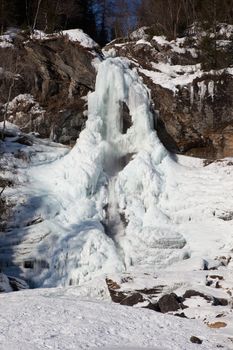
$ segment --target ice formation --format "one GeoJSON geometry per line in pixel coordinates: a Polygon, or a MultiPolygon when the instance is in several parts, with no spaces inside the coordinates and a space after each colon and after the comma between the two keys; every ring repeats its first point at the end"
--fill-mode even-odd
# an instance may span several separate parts
{"type": "Polygon", "coordinates": [[[51,225],[60,226],[59,230],[51,227],[52,234],[48,234],[37,249],[36,256],[43,260],[48,262],[49,268],[41,271],[35,279],[39,285],[52,286],[59,284],[81,284],[97,274],[113,271],[121,271],[133,264],[144,263],[145,250],[149,249],[155,251],[150,263],[161,263],[162,257],[160,252],[166,248],[172,251],[185,245],[185,241],[183,237],[169,229],[169,220],[157,207],[157,199],[160,193],[163,174],[158,167],[169,155],[159,140],[153,126],[153,116],[150,110],[150,93],[143,84],[136,71],[129,68],[129,61],[117,58],[108,58],[99,67],[95,92],[89,95],[88,102],[88,119],[85,130],[81,134],[77,144],[67,156],[48,167],[39,170],[41,187],[49,186],[48,192],[54,191],[54,197],[58,198],[63,207],[58,209],[59,215],[41,224],[47,230],[51,225]],[[123,104],[127,105],[132,124],[123,134],[123,104]],[[48,180],[47,173],[57,171],[48,180]],[[46,251],[40,248],[46,245],[46,251]]]}
{"type": "MultiPolygon", "coordinates": [[[[180,164],[167,151],[158,139],[151,110],[150,94],[135,69],[131,69],[129,60],[121,58],[108,58],[99,65],[95,91],[88,96],[88,121],[76,144],[70,152],[64,155],[64,150],[57,152],[56,161],[53,154],[38,152],[35,164],[29,169],[21,169],[26,186],[19,187],[16,195],[12,190],[12,196],[17,195],[14,221],[14,226],[0,237],[0,259],[5,262],[5,272],[17,274],[30,281],[32,285],[46,287],[65,285],[80,285],[100,275],[127,270],[137,267],[155,270],[167,267],[191,256],[205,258],[214,256],[222,244],[218,237],[222,229],[222,223],[212,213],[219,205],[219,198],[223,198],[221,209],[228,210],[226,203],[233,203],[230,195],[232,184],[231,178],[224,175],[225,169],[219,167],[195,169],[195,165],[180,164]],[[217,185],[222,176],[225,176],[225,192],[217,185]],[[208,192],[210,188],[216,188],[216,195],[209,197],[208,192]],[[205,190],[208,195],[199,196],[205,190]],[[208,228],[207,234],[202,233],[208,228]]],[[[224,231],[226,236],[224,250],[229,251],[231,235],[231,222],[224,222],[224,231]]]]}
{"type": "MultiPolygon", "coordinates": [[[[135,264],[154,264],[166,266],[169,262],[180,258],[179,250],[185,245],[185,239],[170,227],[170,218],[159,209],[158,200],[162,190],[164,174],[160,164],[172,161],[168,153],[159,140],[153,125],[154,121],[151,109],[150,94],[135,70],[130,68],[129,60],[118,58],[109,58],[99,65],[95,91],[88,96],[88,121],[75,146],[67,155],[55,161],[45,161],[27,171],[28,184],[20,194],[27,198],[28,204],[23,201],[17,205],[17,216],[14,229],[6,234],[8,243],[13,246],[14,264],[20,267],[22,274],[36,286],[51,286],[81,284],[103,273],[124,270],[135,264]],[[125,126],[124,109],[127,109],[128,116],[131,120],[131,125],[125,126]],[[25,217],[36,217],[36,225],[25,223],[25,217]],[[17,229],[17,219],[21,229],[17,229]]],[[[2,237],[1,244],[5,245],[6,237],[2,237]]]]}

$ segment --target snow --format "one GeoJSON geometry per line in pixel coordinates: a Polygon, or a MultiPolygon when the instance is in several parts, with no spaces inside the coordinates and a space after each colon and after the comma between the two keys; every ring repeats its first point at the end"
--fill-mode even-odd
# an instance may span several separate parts
{"type": "Polygon", "coordinates": [[[149,35],[144,32],[150,27],[143,26],[145,27],[142,27],[134,31],[130,34],[130,39],[133,40],[138,40],[142,39],[147,40],[149,36],[149,35]]]}
{"type": "Polygon", "coordinates": [[[140,68],[139,71],[149,77],[156,84],[158,84],[163,87],[170,90],[175,94],[178,90],[178,86],[184,86],[193,83],[194,79],[202,77],[204,73],[201,69],[200,64],[192,65],[172,65],[168,63],[157,63],[151,62],[153,70],[149,70],[140,68]]]}
{"type": "Polygon", "coordinates": [[[63,31],[62,32],[63,35],[67,35],[70,41],[73,42],[78,42],[84,47],[93,49],[94,48],[98,46],[98,44],[85,33],[80,29],[75,29],[71,30],[67,30],[63,31]]]}
{"type": "Polygon", "coordinates": [[[4,48],[12,48],[14,47],[13,42],[14,37],[16,36],[16,32],[14,31],[7,31],[5,34],[1,35],[0,36],[0,48],[6,49],[4,48]]]}
{"type": "Polygon", "coordinates": [[[84,33],[82,29],[69,29],[71,30],[67,30],[61,31],[57,33],[47,34],[44,32],[39,30],[35,30],[33,34],[31,35],[31,39],[38,40],[47,40],[51,38],[57,37],[58,38],[64,36],[65,36],[72,42],[77,42],[82,46],[89,49],[93,49],[99,46],[98,45],[92,38],[91,38],[85,33],[84,33]]]}
{"type": "Polygon", "coordinates": [[[142,45],[147,45],[152,47],[152,44],[144,39],[141,39],[137,41],[136,44],[137,45],[144,44],[142,45]]]}
{"type": "Polygon", "coordinates": [[[169,48],[174,52],[180,54],[190,53],[193,58],[197,58],[198,56],[197,51],[195,47],[189,48],[190,47],[185,47],[185,43],[186,37],[180,38],[175,39],[177,40],[168,41],[165,36],[154,36],[151,40],[162,46],[168,47],[169,48]]]}
{"type": "Polygon", "coordinates": [[[152,40],[156,41],[159,45],[164,46],[169,45],[169,41],[167,40],[165,36],[154,36],[152,40]]]}
{"type": "Polygon", "coordinates": [[[55,349],[78,349],[82,350],[91,348],[106,349],[128,349],[189,350],[196,349],[198,345],[191,343],[190,336],[198,336],[203,342],[200,349],[207,350],[218,349],[220,345],[224,350],[231,349],[232,343],[221,336],[218,331],[212,330],[195,320],[187,320],[177,317],[160,314],[150,310],[130,308],[112,304],[81,299],[71,295],[67,295],[66,290],[62,289],[54,290],[34,290],[23,292],[0,295],[1,320],[0,327],[0,339],[1,349],[20,350],[55,349]]]}

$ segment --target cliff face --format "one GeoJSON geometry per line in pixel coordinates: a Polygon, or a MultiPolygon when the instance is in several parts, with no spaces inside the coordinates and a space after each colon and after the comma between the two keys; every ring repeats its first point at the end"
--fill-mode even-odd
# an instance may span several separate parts
{"type": "Polygon", "coordinates": [[[213,53],[209,47],[203,47],[203,42],[208,39],[209,33],[198,32],[197,28],[191,28],[184,37],[169,42],[163,37],[150,35],[147,27],[131,34],[130,38],[125,43],[123,39],[111,42],[105,49],[109,54],[114,55],[124,56],[130,59],[142,77],[146,85],[150,88],[153,101],[158,132],[161,139],[169,149],[180,153],[207,158],[218,158],[232,156],[233,152],[233,99],[232,95],[233,81],[233,71],[231,67],[233,28],[225,24],[218,27],[217,38],[217,67],[213,70],[210,63],[208,68],[208,57],[213,53]]]}
{"type": "Polygon", "coordinates": [[[25,132],[38,132],[41,137],[51,137],[56,141],[69,144],[75,142],[85,123],[86,96],[88,92],[94,89],[96,73],[95,62],[101,59],[98,46],[82,32],[77,30],[54,35],[47,35],[40,33],[30,36],[24,33],[14,33],[0,42],[0,59],[4,64],[0,73],[0,79],[1,89],[5,92],[0,96],[1,110],[1,120],[7,108],[7,119],[16,124],[25,132]],[[6,109],[8,97],[10,98],[10,102],[6,109]],[[10,87],[13,88],[9,97],[10,87]]]}

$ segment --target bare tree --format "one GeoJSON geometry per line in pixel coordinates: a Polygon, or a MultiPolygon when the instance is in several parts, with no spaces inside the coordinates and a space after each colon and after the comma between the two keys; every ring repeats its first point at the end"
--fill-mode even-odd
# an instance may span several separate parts
{"type": "Polygon", "coordinates": [[[32,30],[34,31],[36,27],[38,17],[41,4],[42,0],[38,0],[37,4],[36,13],[34,19],[32,30]]]}
{"type": "Polygon", "coordinates": [[[9,105],[11,98],[12,94],[12,90],[14,86],[15,82],[15,78],[13,77],[12,77],[10,85],[8,92],[7,103],[6,101],[5,108],[3,118],[3,125],[1,135],[1,139],[4,140],[4,138],[6,126],[7,117],[9,105]]]}

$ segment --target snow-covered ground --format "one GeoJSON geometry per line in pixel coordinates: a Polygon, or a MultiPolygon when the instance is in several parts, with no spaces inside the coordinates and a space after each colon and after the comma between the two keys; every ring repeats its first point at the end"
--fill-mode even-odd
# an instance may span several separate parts
{"type": "Polygon", "coordinates": [[[54,290],[35,290],[4,295],[0,295],[1,320],[0,325],[0,350],[40,350],[51,349],[55,350],[88,349],[92,348],[118,350],[128,349],[135,350],[149,349],[158,350],[193,350],[199,347],[203,350],[225,349],[232,349],[232,342],[223,338],[217,331],[212,330],[195,320],[187,320],[177,317],[159,314],[151,310],[137,309],[111,304],[78,299],[75,295],[68,295],[64,289],[59,288],[54,290]],[[196,336],[202,341],[201,345],[193,344],[190,340],[191,336],[196,336]]]}

